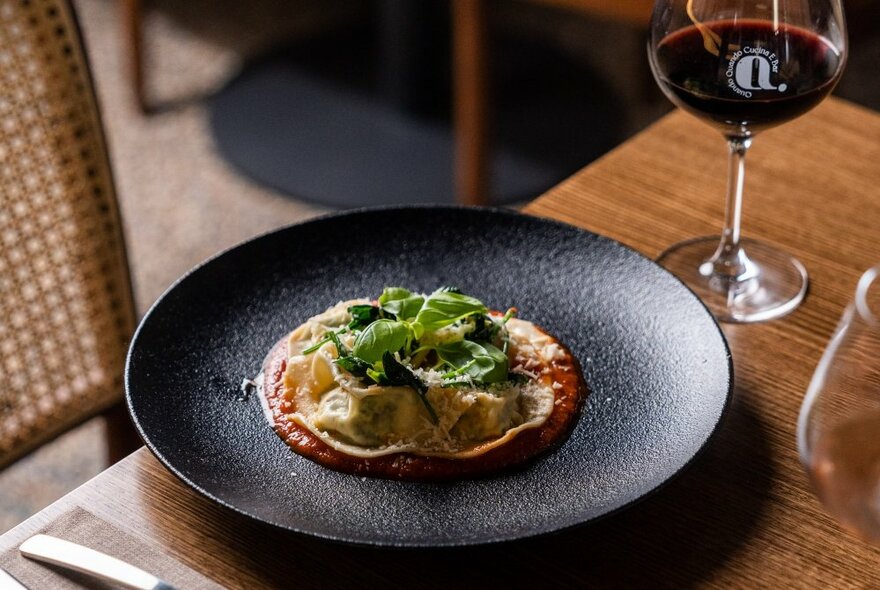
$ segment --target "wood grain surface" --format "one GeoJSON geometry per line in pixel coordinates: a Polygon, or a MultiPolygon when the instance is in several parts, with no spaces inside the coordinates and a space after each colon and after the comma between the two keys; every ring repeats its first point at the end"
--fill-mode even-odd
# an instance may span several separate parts
{"type": "MultiPolygon", "coordinates": [[[[568,587],[849,588],[880,587],[880,551],[842,532],[813,497],[795,451],[795,425],[800,402],[819,357],[853,291],[858,275],[880,259],[880,115],[831,99],[814,112],[786,126],[759,136],[748,159],[744,234],[786,247],[806,264],[813,280],[806,303],[789,317],[766,324],[723,326],[735,358],[736,386],[734,402],[717,436],[687,471],[640,504],[590,526],[542,538],[485,547],[436,550],[383,550],[334,544],[278,531],[211,504],[180,484],[144,448],[0,538],[0,551],[15,545],[70,506],[79,505],[122,528],[159,544],[182,562],[229,587],[530,587],[568,587]]],[[[652,257],[674,241],[718,231],[722,217],[726,149],[719,134],[681,113],[674,113],[529,205],[527,212],[563,220],[617,239],[652,257]]]]}

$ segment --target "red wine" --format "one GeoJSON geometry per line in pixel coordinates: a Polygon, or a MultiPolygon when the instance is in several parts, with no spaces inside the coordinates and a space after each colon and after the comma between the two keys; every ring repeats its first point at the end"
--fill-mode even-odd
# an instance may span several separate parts
{"type": "Polygon", "coordinates": [[[676,105],[723,127],[726,133],[743,135],[790,120],[810,110],[828,95],[835,85],[843,66],[840,53],[829,40],[801,28],[782,24],[774,29],[772,22],[752,19],[711,21],[679,30],[665,37],[656,48],[655,69],[661,87],[676,105]]]}

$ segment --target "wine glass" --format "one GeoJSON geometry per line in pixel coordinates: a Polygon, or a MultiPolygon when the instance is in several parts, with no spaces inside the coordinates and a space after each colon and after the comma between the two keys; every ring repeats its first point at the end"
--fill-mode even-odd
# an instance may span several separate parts
{"type": "Polygon", "coordinates": [[[845,527],[868,541],[880,543],[880,314],[880,266],[875,266],[864,274],[858,284],[854,301],[846,310],[816,370],[802,405],[798,422],[798,445],[801,459],[823,504],[845,527]]]}
{"type": "Polygon", "coordinates": [[[691,287],[720,321],[755,322],[779,317],[795,309],[807,291],[807,273],[803,265],[789,254],[763,242],[740,238],[745,155],[756,133],[799,116],[819,104],[833,89],[841,76],[847,53],[845,21],[840,0],[656,0],[648,48],[651,67],[659,86],[675,105],[711,124],[723,134],[729,145],[729,172],[724,226],[721,237],[698,238],[670,246],[657,260],[691,287]]]}

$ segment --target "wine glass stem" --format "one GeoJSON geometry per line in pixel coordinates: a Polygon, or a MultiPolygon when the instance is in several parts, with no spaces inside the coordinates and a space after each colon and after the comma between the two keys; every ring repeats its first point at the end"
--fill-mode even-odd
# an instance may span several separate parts
{"type": "Polygon", "coordinates": [[[745,174],[745,155],[751,144],[751,138],[732,136],[728,138],[729,154],[729,167],[724,227],[720,242],[713,256],[701,266],[701,272],[705,275],[720,279],[727,284],[744,282],[757,277],[758,269],[747,256],[740,242],[743,191],[745,174]]]}

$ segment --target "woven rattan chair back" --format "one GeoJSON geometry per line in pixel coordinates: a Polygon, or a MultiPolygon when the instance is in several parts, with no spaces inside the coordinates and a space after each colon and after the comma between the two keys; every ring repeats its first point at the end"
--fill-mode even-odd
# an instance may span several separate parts
{"type": "Polygon", "coordinates": [[[48,0],[0,0],[0,467],[120,400],[125,352],[134,325],[135,314],[114,185],[87,62],[73,12],[67,2],[48,0]]]}

